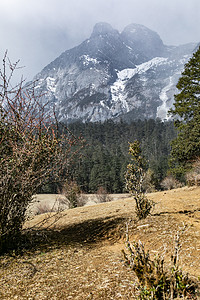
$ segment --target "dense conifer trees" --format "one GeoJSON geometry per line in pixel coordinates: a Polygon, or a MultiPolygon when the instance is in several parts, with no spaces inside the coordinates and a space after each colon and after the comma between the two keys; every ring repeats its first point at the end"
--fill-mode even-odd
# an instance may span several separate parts
{"type": "Polygon", "coordinates": [[[124,122],[115,123],[112,121],[107,121],[103,123],[74,123],[68,126],[75,135],[82,135],[86,141],[86,145],[82,152],[81,159],[72,166],[71,175],[83,191],[93,193],[97,191],[99,187],[102,187],[110,193],[120,193],[125,191],[125,181],[124,176],[127,165],[131,159],[128,153],[129,146],[129,142],[140,141],[142,151],[148,163],[148,167],[151,171],[151,181],[155,188],[160,189],[160,183],[165,176],[168,168],[168,156],[170,152],[170,142],[176,135],[173,122],[162,122],[159,120],[139,120],[128,124],[124,122]]]}

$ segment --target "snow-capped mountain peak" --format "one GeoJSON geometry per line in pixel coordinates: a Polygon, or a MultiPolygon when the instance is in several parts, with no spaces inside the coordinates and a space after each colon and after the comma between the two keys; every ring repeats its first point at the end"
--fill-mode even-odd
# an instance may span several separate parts
{"type": "Polygon", "coordinates": [[[191,56],[197,44],[191,44],[179,46],[165,46],[157,33],[154,32],[142,25],[134,24],[129,25],[120,33],[109,24],[105,23],[99,23],[94,26],[93,31],[89,39],[88,39],[78,46],[65,52],[43,69],[35,78],[37,81],[35,91],[46,95],[44,101],[48,101],[50,106],[55,105],[59,120],[70,122],[77,120],[88,121],[103,121],[110,118],[115,120],[122,119],[129,121],[134,119],[155,118],[168,119],[167,111],[172,106],[177,83],[185,64],[191,56]]]}

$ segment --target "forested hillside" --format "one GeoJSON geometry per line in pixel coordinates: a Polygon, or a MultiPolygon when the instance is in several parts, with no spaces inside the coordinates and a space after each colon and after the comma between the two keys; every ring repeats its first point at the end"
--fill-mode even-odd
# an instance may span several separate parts
{"type": "Polygon", "coordinates": [[[170,151],[170,141],[175,138],[176,133],[172,122],[163,122],[153,119],[143,121],[139,120],[131,123],[107,121],[103,123],[83,123],[79,122],[68,125],[70,130],[76,136],[82,135],[87,142],[81,153],[80,159],[76,160],[70,171],[70,175],[72,180],[77,182],[83,192],[92,193],[96,192],[100,186],[110,193],[121,193],[125,191],[124,175],[129,159],[128,149],[129,147],[129,142],[136,140],[140,141],[143,153],[148,162],[149,176],[151,183],[156,189],[160,189],[160,183],[166,175],[168,167],[168,158],[170,151]]]}

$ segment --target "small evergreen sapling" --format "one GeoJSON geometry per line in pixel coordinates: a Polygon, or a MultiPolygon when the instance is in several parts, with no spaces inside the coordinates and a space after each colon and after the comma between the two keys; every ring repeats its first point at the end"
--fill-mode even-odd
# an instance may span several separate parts
{"type": "Polygon", "coordinates": [[[181,248],[181,244],[180,239],[185,231],[187,227],[185,225],[177,232],[174,238],[174,252],[171,257],[171,262],[172,263],[168,264],[162,255],[158,253],[154,258],[151,258],[150,252],[145,250],[144,246],[141,241],[131,243],[129,239],[129,228],[127,222],[126,227],[126,245],[127,253],[123,249],[122,251],[125,261],[125,265],[129,267],[133,270],[137,277],[139,282],[139,299],[144,300],[155,300],[178,299],[197,299],[198,285],[188,274],[184,274],[182,270],[179,265],[179,253],[181,248]]]}
{"type": "Polygon", "coordinates": [[[148,200],[147,196],[146,196],[143,188],[143,184],[145,177],[146,162],[141,152],[140,144],[137,140],[133,143],[129,143],[129,152],[131,155],[131,162],[127,167],[127,171],[125,175],[126,183],[126,188],[129,192],[134,197],[136,204],[136,214],[139,219],[142,219],[147,217],[155,204],[152,201],[148,200]]]}

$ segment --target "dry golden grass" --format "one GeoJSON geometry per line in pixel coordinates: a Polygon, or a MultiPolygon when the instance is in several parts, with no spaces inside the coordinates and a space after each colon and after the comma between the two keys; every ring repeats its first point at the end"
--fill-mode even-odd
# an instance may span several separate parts
{"type": "MultiPolygon", "coordinates": [[[[111,202],[73,209],[63,212],[63,217],[54,223],[54,214],[47,224],[34,232],[32,248],[28,245],[27,250],[20,255],[6,255],[0,258],[0,299],[78,299],[82,300],[89,299],[137,299],[137,281],[133,272],[124,266],[121,251],[124,247],[124,225],[127,219],[133,218],[130,228],[131,240],[140,240],[145,244],[145,248],[150,250],[152,255],[158,253],[165,253],[166,260],[170,260],[170,256],[173,250],[174,234],[183,223],[189,226],[183,238],[182,250],[180,254],[180,264],[184,270],[197,280],[200,275],[200,187],[185,188],[149,194],[149,198],[157,203],[151,216],[138,222],[134,222],[134,201],[130,198],[124,198],[111,202]],[[46,226],[50,226],[47,231],[46,226]]],[[[26,223],[26,228],[35,225],[43,220],[47,214],[38,216],[26,223]]]]}

